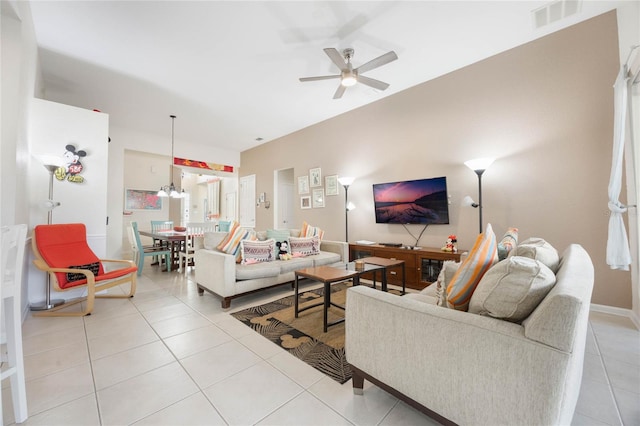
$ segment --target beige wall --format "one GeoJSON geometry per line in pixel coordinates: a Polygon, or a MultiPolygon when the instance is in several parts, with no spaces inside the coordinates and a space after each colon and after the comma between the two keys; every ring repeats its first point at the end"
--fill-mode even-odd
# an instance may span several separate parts
{"type": "MultiPolygon", "coordinates": [[[[442,176],[448,176],[451,225],[431,225],[420,240],[420,245],[441,247],[450,233],[457,233],[460,248],[470,248],[477,234],[478,210],[460,206],[461,199],[468,194],[477,199],[477,176],[462,164],[465,160],[492,155],[496,160],[483,177],[484,219],[492,225],[499,238],[510,225],[520,228],[520,240],[533,236],[542,236],[562,251],[569,243],[581,243],[591,255],[597,272],[593,303],[631,308],[630,273],[609,270],[605,263],[608,218],[607,189],[610,168],[613,121],[613,84],[619,67],[616,14],[610,12],[371,104],[242,153],[240,176],[256,174],[257,192],[273,193],[273,170],[294,167],[296,177],[308,173],[309,168],[321,167],[323,174],[353,175],[357,179],[349,190],[349,198],[358,208],[349,213],[349,241],[364,239],[383,242],[416,243],[403,226],[375,224],[372,195],[372,183],[442,176]]],[[[326,197],[326,208],[301,210],[296,206],[296,227],[304,220],[325,229],[327,239],[344,239],[344,192],[338,197],[326,197]]],[[[273,210],[257,209],[257,229],[265,229],[273,225],[273,210]]],[[[417,236],[422,228],[413,224],[407,229],[417,236]]]]}

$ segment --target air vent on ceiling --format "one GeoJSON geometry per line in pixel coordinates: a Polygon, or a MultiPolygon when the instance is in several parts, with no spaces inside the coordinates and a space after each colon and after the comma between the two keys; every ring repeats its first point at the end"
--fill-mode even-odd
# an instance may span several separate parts
{"type": "Polygon", "coordinates": [[[534,28],[540,28],[567,17],[575,14],[580,11],[582,0],[556,0],[532,11],[534,28]]]}

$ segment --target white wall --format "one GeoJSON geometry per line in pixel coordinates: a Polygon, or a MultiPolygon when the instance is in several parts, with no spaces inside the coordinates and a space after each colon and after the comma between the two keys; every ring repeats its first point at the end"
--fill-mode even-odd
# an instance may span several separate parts
{"type": "MultiPolygon", "coordinates": [[[[33,225],[47,223],[47,212],[42,203],[49,198],[49,188],[50,176],[38,156],[44,154],[62,157],[66,150],[66,145],[74,145],[77,151],[84,150],[87,155],[80,158],[84,170],[77,175],[83,179],[81,183],[53,178],[53,200],[58,201],[61,205],[53,210],[52,223],[84,223],[87,229],[87,239],[90,246],[99,258],[106,258],[106,233],[107,189],[108,115],[39,99],[32,99],[29,115],[29,139],[31,155],[29,166],[29,184],[31,189],[29,193],[30,215],[29,223],[33,225]]],[[[31,303],[38,303],[45,299],[46,274],[30,266],[28,276],[28,298],[31,303]]],[[[52,299],[69,299],[82,296],[84,289],[61,292],[52,291],[52,299]]]]}

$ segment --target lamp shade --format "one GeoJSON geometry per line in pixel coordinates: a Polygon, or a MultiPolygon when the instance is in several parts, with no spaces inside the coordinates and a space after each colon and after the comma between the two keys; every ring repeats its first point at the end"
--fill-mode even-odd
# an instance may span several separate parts
{"type": "Polygon", "coordinates": [[[354,182],[355,178],[353,177],[340,177],[339,179],[338,177],[338,182],[343,186],[349,186],[354,182]]]}
{"type": "Polygon", "coordinates": [[[481,170],[485,170],[496,160],[493,158],[477,158],[479,159],[475,159],[467,161],[464,164],[472,170],[475,171],[481,170]]]}

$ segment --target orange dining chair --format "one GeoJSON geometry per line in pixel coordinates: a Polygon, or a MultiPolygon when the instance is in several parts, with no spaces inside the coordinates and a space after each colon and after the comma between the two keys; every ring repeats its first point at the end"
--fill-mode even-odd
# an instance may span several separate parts
{"type": "Polygon", "coordinates": [[[34,229],[32,240],[32,247],[35,258],[33,262],[37,268],[48,273],[51,281],[51,287],[58,291],[65,291],[82,286],[86,287],[87,296],[70,300],[49,310],[33,312],[33,316],[80,316],[89,315],[93,310],[95,298],[124,298],[133,297],[136,287],[136,274],[137,268],[134,262],[127,260],[99,259],[90,248],[86,239],[86,228],[84,224],[74,223],[70,224],[37,225],[34,229]],[[97,294],[97,293],[126,283],[130,283],[129,294],[97,294]],[[85,310],[69,312],[61,312],[59,310],[86,300],[85,310]],[[108,271],[105,266],[110,267],[108,271]]]}

